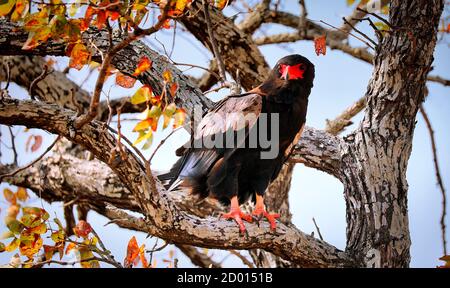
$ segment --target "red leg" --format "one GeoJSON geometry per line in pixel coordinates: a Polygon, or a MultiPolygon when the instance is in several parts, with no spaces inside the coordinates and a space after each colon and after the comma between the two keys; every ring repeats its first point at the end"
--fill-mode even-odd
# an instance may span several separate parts
{"type": "Polygon", "coordinates": [[[280,214],[276,213],[272,214],[268,213],[265,208],[263,196],[261,196],[257,194],[256,197],[256,205],[254,210],[252,214],[260,218],[265,217],[268,221],[272,230],[276,230],[276,219],[280,217],[280,214]]]}
{"type": "Polygon", "coordinates": [[[242,220],[244,220],[248,222],[252,222],[253,218],[249,215],[242,212],[239,206],[239,204],[237,196],[234,196],[231,200],[231,205],[230,212],[228,213],[222,214],[221,217],[227,219],[231,219],[235,220],[239,227],[241,233],[244,233],[246,230],[245,226],[242,220]]]}

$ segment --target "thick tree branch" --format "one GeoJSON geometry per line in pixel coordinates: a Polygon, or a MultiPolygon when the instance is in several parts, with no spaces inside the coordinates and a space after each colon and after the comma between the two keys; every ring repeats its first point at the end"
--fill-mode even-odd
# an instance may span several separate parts
{"type": "MultiPolygon", "coordinates": [[[[281,224],[276,234],[267,234],[269,228],[266,222],[258,228],[256,224],[248,225],[248,237],[243,239],[232,223],[210,218],[202,219],[179,210],[169,199],[161,185],[157,185],[158,191],[152,191],[147,179],[146,168],[127,150],[127,158],[125,162],[112,168],[126,186],[132,191],[133,195],[140,195],[140,207],[146,216],[146,228],[148,233],[176,244],[190,244],[196,246],[214,248],[245,249],[261,248],[306,267],[321,266],[345,266],[356,265],[344,253],[329,245],[324,242],[317,240],[293,228],[281,224]]],[[[71,123],[75,117],[74,113],[54,105],[29,101],[5,100],[0,105],[0,123],[8,125],[25,125],[31,128],[39,128],[65,137],[74,142],[82,145],[102,161],[108,163],[110,156],[110,152],[115,145],[116,139],[103,130],[102,126],[95,121],[87,124],[80,130],[76,132],[71,127],[71,123]]]]}

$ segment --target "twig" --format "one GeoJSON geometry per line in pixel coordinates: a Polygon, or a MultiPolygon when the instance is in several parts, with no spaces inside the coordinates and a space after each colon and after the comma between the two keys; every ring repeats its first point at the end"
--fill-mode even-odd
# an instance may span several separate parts
{"type": "Polygon", "coordinates": [[[378,15],[375,13],[370,12],[364,9],[362,9],[358,7],[356,9],[359,11],[373,16],[384,23],[388,26],[392,28],[392,24],[388,21],[382,17],[378,15]]]}
{"type": "Polygon", "coordinates": [[[442,197],[442,212],[440,222],[442,234],[442,242],[444,255],[447,255],[446,242],[446,227],[445,223],[446,211],[446,191],[442,179],[439,166],[437,154],[437,149],[435,139],[434,131],[432,127],[431,122],[423,106],[424,105],[420,105],[419,109],[425,121],[427,128],[429,132],[432,148],[433,158],[435,169],[437,181],[441,191],[442,197]]]}
{"type": "Polygon", "coordinates": [[[313,216],[312,220],[318,233],[320,240],[324,241],[322,240],[324,240],[321,233],[319,228],[316,222],[314,217],[313,216]]]}
{"type": "MultiPolygon", "coordinates": [[[[374,47],[378,46],[378,44],[368,36],[364,33],[358,29],[349,22],[347,20],[344,16],[343,19],[342,17],[343,21],[351,27],[352,27],[352,29],[362,36],[374,45],[375,46],[370,48],[374,49],[374,47]]],[[[378,29],[375,30],[378,31],[378,29]]]]}
{"type": "Polygon", "coordinates": [[[330,27],[347,34],[350,35],[364,43],[369,47],[374,50],[376,49],[370,45],[371,44],[360,37],[357,36],[350,32],[347,32],[343,30],[342,29],[332,25],[322,20],[318,21],[330,27]]]}
{"type": "Polygon", "coordinates": [[[156,248],[157,242],[158,241],[154,241],[156,242],[152,249],[150,250],[146,250],[146,253],[152,253],[160,251],[167,247],[170,244],[167,242],[165,243],[159,247],[156,248]]]}
{"type": "Polygon", "coordinates": [[[244,264],[250,268],[255,268],[253,264],[254,263],[252,263],[245,257],[238,252],[234,250],[229,250],[229,252],[233,255],[234,255],[240,259],[244,264]]]}
{"type": "Polygon", "coordinates": [[[168,138],[172,136],[174,133],[184,127],[182,126],[181,126],[177,128],[172,130],[170,134],[163,139],[158,145],[155,150],[152,154],[148,161],[150,164],[152,160],[155,155],[162,145],[166,142],[168,138]]]}
{"type": "Polygon", "coordinates": [[[30,96],[32,100],[36,100],[36,98],[34,96],[34,90],[37,84],[44,79],[45,79],[46,76],[50,74],[49,69],[47,65],[45,65],[44,64],[42,73],[32,81],[31,85],[30,83],[29,91],[28,91],[30,96]]]}
{"type": "Polygon", "coordinates": [[[13,132],[11,127],[9,126],[8,125],[9,134],[10,132],[11,144],[11,148],[13,151],[13,163],[16,165],[18,165],[18,155],[15,143],[15,136],[13,132]]]}
{"type": "Polygon", "coordinates": [[[67,266],[70,265],[70,266],[74,266],[74,265],[86,262],[95,261],[103,262],[111,264],[112,263],[110,263],[104,259],[96,257],[91,257],[86,259],[75,261],[70,262],[64,261],[54,260],[52,259],[40,262],[35,263],[31,266],[35,268],[40,268],[45,265],[48,264],[55,264],[67,266]]]}
{"type": "Polygon", "coordinates": [[[62,136],[58,136],[50,146],[45,150],[43,154],[42,154],[36,159],[29,164],[10,173],[6,174],[0,175],[0,181],[7,177],[11,177],[24,170],[30,167],[36,163],[44,157],[54,146],[59,140],[61,137],[62,136]]]}
{"type": "Polygon", "coordinates": [[[218,64],[219,74],[222,82],[226,82],[227,81],[226,76],[224,64],[221,57],[218,49],[216,40],[213,32],[212,27],[209,11],[209,4],[204,0],[202,0],[205,19],[210,40],[214,56],[216,59],[218,64]]]}

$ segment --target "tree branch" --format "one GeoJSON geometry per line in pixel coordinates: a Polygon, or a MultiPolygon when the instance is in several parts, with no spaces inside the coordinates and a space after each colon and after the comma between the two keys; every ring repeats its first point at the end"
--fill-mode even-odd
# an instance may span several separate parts
{"type": "MultiPolygon", "coordinates": [[[[140,194],[145,203],[140,203],[140,208],[147,217],[145,227],[148,233],[176,244],[188,244],[196,246],[212,248],[247,249],[260,248],[271,252],[277,255],[306,267],[319,266],[346,266],[356,264],[342,252],[324,242],[315,239],[295,229],[281,224],[276,234],[266,234],[269,228],[266,222],[260,227],[248,224],[248,237],[243,239],[232,223],[210,218],[202,219],[179,210],[169,199],[161,185],[157,185],[159,191],[150,191],[144,165],[126,149],[127,158],[122,165],[118,165],[112,168],[123,183],[132,191],[133,195],[140,194]]],[[[102,125],[94,121],[85,125],[75,133],[70,126],[75,116],[74,112],[62,109],[55,105],[31,101],[5,100],[0,105],[0,123],[8,125],[25,125],[30,128],[39,128],[68,138],[72,141],[82,145],[103,162],[107,164],[111,150],[115,145],[116,139],[101,129],[102,125]]]]}

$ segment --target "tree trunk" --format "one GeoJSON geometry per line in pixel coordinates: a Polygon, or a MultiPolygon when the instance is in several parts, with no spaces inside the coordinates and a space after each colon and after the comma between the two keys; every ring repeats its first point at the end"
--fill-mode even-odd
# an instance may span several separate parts
{"type": "Polygon", "coordinates": [[[404,1],[396,0],[391,2],[390,21],[392,26],[391,31],[379,44],[374,62],[374,72],[366,95],[368,103],[363,121],[358,130],[346,138],[342,153],[342,180],[345,186],[345,191],[347,210],[347,252],[370,267],[408,267],[410,260],[410,237],[408,224],[407,197],[408,186],[406,178],[407,166],[411,151],[417,111],[424,98],[426,78],[431,66],[436,40],[437,28],[444,4],[442,0],[426,0],[404,1]]]}

